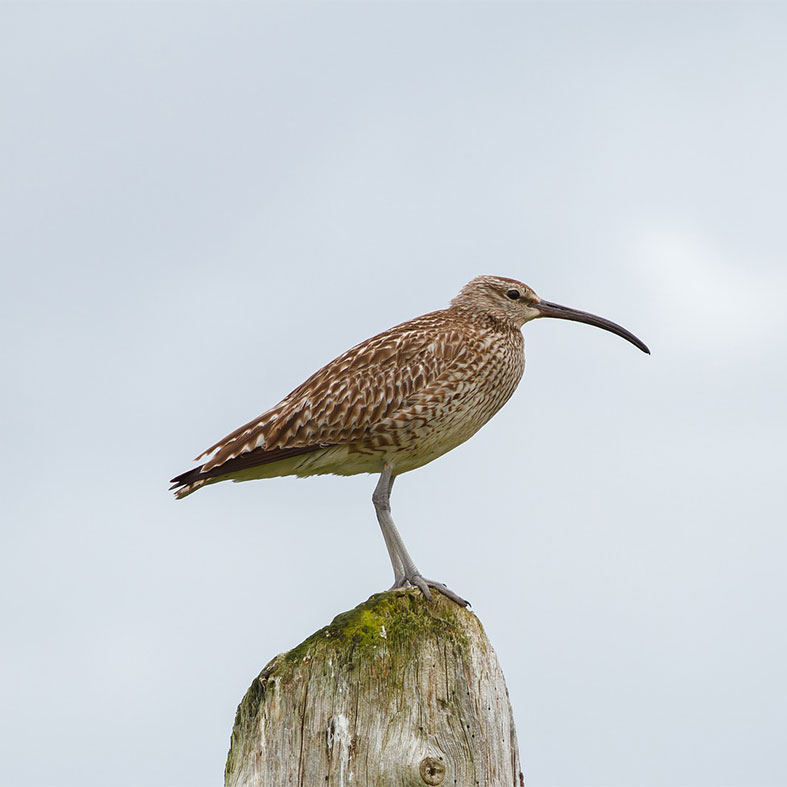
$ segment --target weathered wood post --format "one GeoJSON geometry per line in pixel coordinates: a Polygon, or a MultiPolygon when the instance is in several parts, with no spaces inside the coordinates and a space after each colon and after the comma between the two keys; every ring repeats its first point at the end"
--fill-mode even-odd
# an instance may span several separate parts
{"type": "Polygon", "coordinates": [[[351,611],[338,615],[333,622],[292,650],[273,659],[254,680],[237,711],[225,773],[225,787],[350,787],[422,787],[426,785],[473,787],[523,787],[515,729],[504,679],[494,652],[476,616],[436,593],[434,603],[425,602],[418,590],[411,588],[377,594],[351,611]]]}

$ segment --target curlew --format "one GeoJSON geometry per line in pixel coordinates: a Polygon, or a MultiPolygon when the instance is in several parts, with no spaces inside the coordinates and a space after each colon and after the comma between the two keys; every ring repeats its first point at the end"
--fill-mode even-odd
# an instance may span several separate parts
{"type": "Polygon", "coordinates": [[[424,578],[411,558],[391,517],[390,496],[395,477],[425,465],[469,439],[507,402],[520,382],[525,364],[522,325],[534,319],[548,317],[584,322],[619,335],[649,355],[647,346],[626,329],[604,318],[543,300],[526,284],[506,277],[480,276],[467,283],[447,308],[412,319],[360,343],[321,368],[276,405],[207,449],[196,460],[204,463],[172,479],[176,497],[183,498],[203,486],[226,480],[243,481],[293,475],[338,474],[380,473],[372,498],[394,573],[394,586],[415,585],[431,600],[431,587],[464,606],[468,603],[442,583],[424,578]]]}

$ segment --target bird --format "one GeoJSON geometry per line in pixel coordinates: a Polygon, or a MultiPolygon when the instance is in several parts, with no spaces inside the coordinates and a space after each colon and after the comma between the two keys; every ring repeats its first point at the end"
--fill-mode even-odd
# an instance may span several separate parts
{"type": "Polygon", "coordinates": [[[212,445],[193,461],[202,463],[170,480],[176,497],[181,500],[202,487],[227,480],[237,482],[285,476],[379,474],[372,500],[394,573],[393,589],[413,585],[431,602],[433,589],[464,607],[468,602],[441,582],[425,578],[415,565],[393,520],[390,499],[395,478],[423,466],[468,440],[501,409],[513,394],[523,375],[525,365],[523,325],[538,318],[552,318],[582,322],[616,334],[649,355],[650,349],[626,328],[604,318],[544,300],[522,281],[502,276],[478,276],[465,285],[445,309],[434,311],[399,324],[356,345],[314,373],[277,404],[212,445]]]}

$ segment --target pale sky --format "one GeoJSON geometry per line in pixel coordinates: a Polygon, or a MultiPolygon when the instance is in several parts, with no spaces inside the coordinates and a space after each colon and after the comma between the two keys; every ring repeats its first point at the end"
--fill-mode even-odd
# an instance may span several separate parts
{"type": "Polygon", "coordinates": [[[507,677],[528,787],[768,787],[787,784],[787,651],[784,500],[787,375],[785,200],[787,196],[787,5],[775,3],[83,3],[0,3],[0,326],[3,336],[0,711],[0,783],[11,787],[199,787],[220,784],[236,706],[264,663],[391,582],[389,561],[370,502],[375,477],[284,479],[212,486],[176,503],[166,483],[208,445],[271,406],[325,362],[364,338],[420,313],[445,306],[470,277],[495,273],[525,280],[544,298],[605,316],[628,327],[652,347],[649,358],[619,338],[581,324],[543,320],[525,327],[528,370],[514,398],[474,439],[434,463],[396,481],[393,515],[418,566],[474,602],[507,677]]]}

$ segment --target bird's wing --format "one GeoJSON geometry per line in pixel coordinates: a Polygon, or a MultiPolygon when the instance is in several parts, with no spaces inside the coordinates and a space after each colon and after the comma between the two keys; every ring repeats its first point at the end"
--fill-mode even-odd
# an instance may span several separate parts
{"type": "Polygon", "coordinates": [[[206,459],[199,472],[215,477],[221,474],[222,465],[243,456],[245,466],[267,463],[285,455],[290,456],[330,446],[357,442],[410,401],[416,393],[432,386],[463,351],[462,335],[440,311],[410,321],[369,339],[349,350],[318,371],[275,406],[209,448],[197,460],[206,459]]]}

